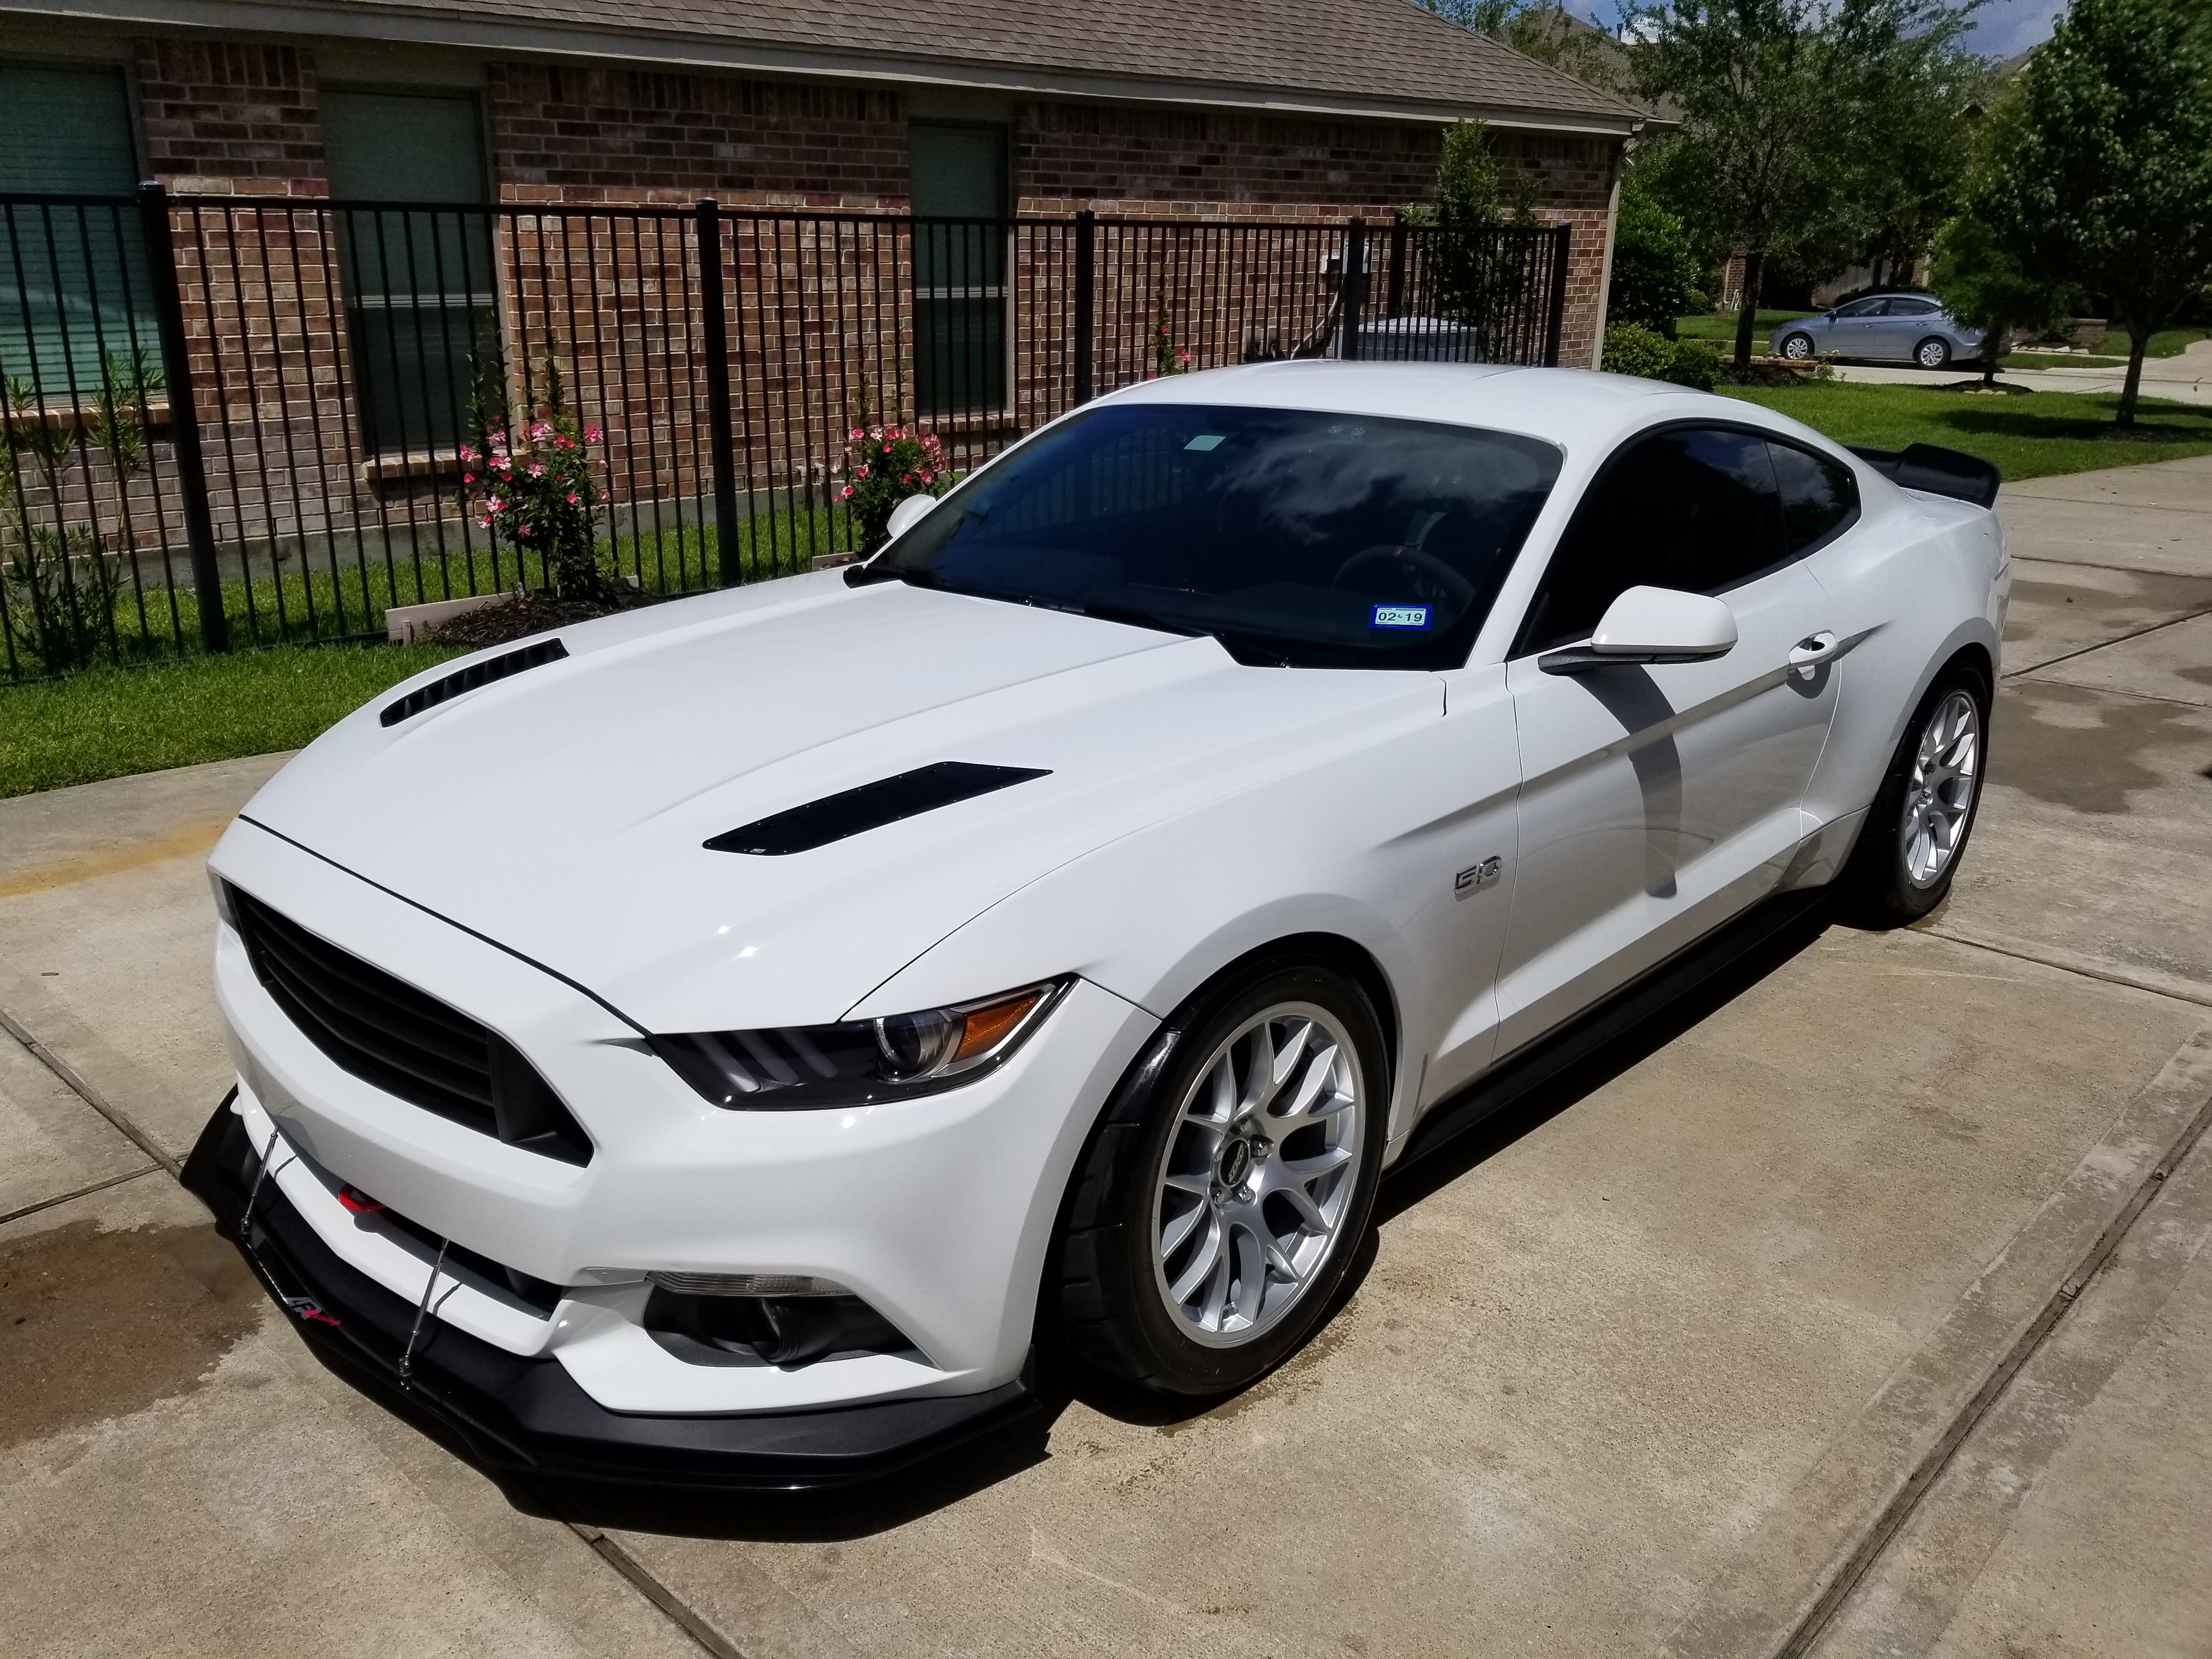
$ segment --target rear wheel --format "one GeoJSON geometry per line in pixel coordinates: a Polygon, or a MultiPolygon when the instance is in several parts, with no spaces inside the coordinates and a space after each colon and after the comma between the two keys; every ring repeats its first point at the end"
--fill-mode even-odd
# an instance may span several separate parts
{"type": "Polygon", "coordinates": [[[1928,369],[1942,369],[1950,362],[1952,353],[1950,344],[1942,338],[1931,337],[1923,341],[1915,348],[1914,359],[1918,365],[1928,369]]]}
{"type": "Polygon", "coordinates": [[[1850,900],[1866,921],[1893,926],[1924,916],[1946,897],[1973,825],[1980,799],[1989,709],[1988,684],[1978,672],[1960,664],[1947,671],[1923,697],[1908,726],[1869,815],[1843,879],[1850,900]]]}
{"type": "Polygon", "coordinates": [[[1322,960],[1279,957],[1260,961],[1199,994],[1169,1021],[1120,1087],[1078,1172],[1057,1255],[1057,1322],[1064,1347],[1094,1369],[1162,1394],[1200,1396],[1245,1387],[1297,1348],[1328,1310],[1369,1224],[1383,1151],[1387,1065],[1380,1026],[1367,995],[1351,976],[1322,960]]]}

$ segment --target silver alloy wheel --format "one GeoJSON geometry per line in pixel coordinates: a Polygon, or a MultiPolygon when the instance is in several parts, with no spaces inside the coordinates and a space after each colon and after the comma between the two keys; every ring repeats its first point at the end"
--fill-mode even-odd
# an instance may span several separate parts
{"type": "Polygon", "coordinates": [[[1930,339],[1923,342],[1916,350],[1916,358],[1922,367],[1930,369],[1940,369],[1947,365],[1952,354],[1948,344],[1941,340],[1930,339]]]}
{"type": "Polygon", "coordinates": [[[1155,1286],[1184,1334],[1206,1347],[1241,1346],[1274,1327],[1313,1284],[1337,1243],[1358,1180],[1364,1129],[1364,1081],[1356,1048],[1340,1021],[1317,1005],[1293,1003],[1273,1007],[1248,1021],[1215,1050],[1179,1107],[1159,1169],[1152,1218],[1155,1286]]]}
{"type": "Polygon", "coordinates": [[[1792,334],[1784,338],[1781,354],[1787,361],[1802,362],[1809,359],[1813,354],[1813,343],[1809,337],[1802,334],[1792,334]]]}
{"type": "Polygon", "coordinates": [[[1980,754],[1979,709],[1968,692],[1954,689],[1942,701],[1920,735],[1906,791],[1901,830],[1902,853],[1906,874],[1914,885],[1924,889],[1937,881],[1950,866],[1966,829],[1978,786],[1980,754]]]}

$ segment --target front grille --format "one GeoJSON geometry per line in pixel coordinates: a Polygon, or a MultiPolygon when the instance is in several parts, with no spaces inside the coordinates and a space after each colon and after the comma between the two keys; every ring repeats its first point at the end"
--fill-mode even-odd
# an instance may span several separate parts
{"type": "Polygon", "coordinates": [[[590,1139],[556,1094],[513,1045],[460,1012],[325,941],[240,890],[227,888],[234,918],[257,977],[286,1016],[338,1066],[389,1094],[511,1145],[577,1165],[589,1163],[590,1139]]]}

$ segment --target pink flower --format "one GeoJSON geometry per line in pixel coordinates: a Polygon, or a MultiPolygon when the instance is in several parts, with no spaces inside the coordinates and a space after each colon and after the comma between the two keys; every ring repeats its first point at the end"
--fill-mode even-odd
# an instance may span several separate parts
{"type": "Polygon", "coordinates": [[[487,513],[481,518],[480,522],[481,526],[486,529],[492,528],[493,520],[491,514],[487,513]]]}
{"type": "Polygon", "coordinates": [[[527,524],[522,524],[518,530],[518,538],[526,538],[530,535],[532,527],[527,524]]]}
{"type": "Polygon", "coordinates": [[[528,429],[529,437],[534,441],[542,441],[550,435],[551,428],[544,422],[540,422],[532,423],[528,429]]]}
{"type": "Polygon", "coordinates": [[[602,441],[602,429],[596,426],[586,428],[584,435],[586,442],[596,443],[602,441]]]}
{"type": "Polygon", "coordinates": [[[471,446],[465,444],[459,446],[457,453],[459,459],[463,461],[467,461],[472,459],[474,453],[471,446]]]}
{"type": "Polygon", "coordinates": [[[528,476],[533,478],[542,477],[544,473],[544,467],[540,464],[533,462],[527,467],[528,476]]]}
{"type": "Polygon", "coordinates": [[[463,477],[464,484],[469,484],[474,482],[472,474],[465,472],[463,477]]]}
{"type": "Polygon", "coordinates": [[[495,513],[504,510],[506,504],[501,498],[495,496],[489,498],[488,506],[490,510],[495,513]]]}
{"type": "Polygon", "coordinates": [[[851,485],[846,485],[840,490],[839,500],[849,500],[854,493],[854,489],[851,485]]]}
{"type": "Polygon", "coordinates": [[[861,478],[868,477],[870,470],[866,465],[862,464],[856,469],[856,476],[861,478]]]}
{"type": "Polygon", "coordinates": [[[573,505],[580,504],[580,496],[576,492],[571,491],[565,497],[568,503],[573,505]]]}

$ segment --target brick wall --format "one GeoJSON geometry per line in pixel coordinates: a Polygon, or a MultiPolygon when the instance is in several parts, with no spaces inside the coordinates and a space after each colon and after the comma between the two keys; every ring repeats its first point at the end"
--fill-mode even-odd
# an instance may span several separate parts
{"type": "Polygon", "coordinates": [[[142,113],[147,159],[153,172],[178,191],[313,196],[326,194],[312,55],[289,47],[167,39],[135,42],[134,76],[142,113]]]}
{"type": "Polygon", "coordinates": [[[516,201],[686,201],[713,193],[726,204],[836,209],[904,208],[908,167],[905,114],[899,94],[884,91],[628,70],[494,64],[487,78],[495,173],[503,199],[516,201]]]}

